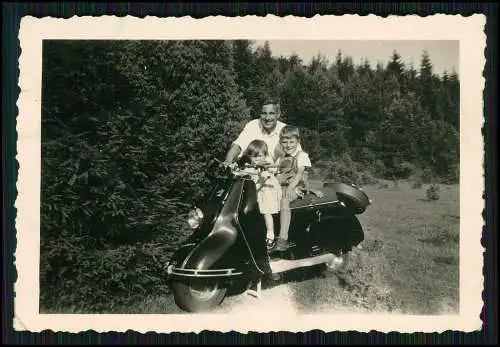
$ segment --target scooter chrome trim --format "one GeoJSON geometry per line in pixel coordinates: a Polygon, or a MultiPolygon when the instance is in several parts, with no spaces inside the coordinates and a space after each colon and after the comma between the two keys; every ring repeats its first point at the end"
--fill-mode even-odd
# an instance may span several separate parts
{"type": "Polygon", "coordinates": [[[345,207],[345,204],[339,200],[335,200],[333,201],[329,201],[318,203],[312,203],[307,205],[297,206],[291,206],[290,209],[291,210],[308,209],[315,208],[319,206],[330,205],[340,205],[344,207],[345,207]]]}
{"type": "Polygon", "coordinates": [[[238,276],[243,274],[243,272],[235,271],[237,270],[233,268],[229,269],[210,269],[206,270],[202,269],[190,269],[176,268],[171,265],[167,268],[167,274],[170,276],[191,277],[204,278],[211,277],[209,278],[218,277],[225,277],[238,276]]]}
{"type": "Polygon", "coordinates": [[[321,264],[330,262],[338,257],[331,253],[327,253],[325,254],[309,258],[294,260],[289,260],[283,259],[270,261],[270,266],[273,273],[278,273],[288,271],[297,268],[308,267],[321,264]]]}

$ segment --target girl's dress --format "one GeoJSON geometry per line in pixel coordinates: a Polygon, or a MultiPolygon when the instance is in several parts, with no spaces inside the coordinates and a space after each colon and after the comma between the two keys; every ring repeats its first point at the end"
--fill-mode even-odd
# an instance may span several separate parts
{"type": "Polygon", "coordinates": [[[279,213],[282,193],[281,192],[281,187],[275,176],[271,172],[265,171],[259,175],[257,181],[256,179],[257,196],[260,212],[263,214],[274,214],[279,213]]]}
{"type": "Polygon", "coordinates": [[[259,171],[255,169],[251,168],[246,168],[245,172],[249,173],[256,185],[257,193],[257,199],[259,206],[261,214],[274,214],[279,213],[282,193],[281,192],[281,187],[274,174],[268,171],[259,171]]]}

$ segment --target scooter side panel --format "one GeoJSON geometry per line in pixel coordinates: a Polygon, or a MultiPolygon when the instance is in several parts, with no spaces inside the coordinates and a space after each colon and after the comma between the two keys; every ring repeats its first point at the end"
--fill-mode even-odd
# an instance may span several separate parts
{"type": "Polygon", "coordinates": [[[243,181],[243,189],[236,223],[238,230],[238,237],[233,247],[232,247],[219,259],[218,266],[225,267],[234,267],[244,269],[244,271],[251,271],[264,272],[267,268],[266,261],[268,261],[267,252],[265,241],[266,233],[266,228],[264,219],[259,209],[256,194],[256,188],[253,181],[244,179],[243,181]]]}
{"type": "Polygon", "coordinates": [[[243,239],[242,246],[239,251],[239,258],[249,260],[255,270],[264,272],[269,271],[268,264],[268,255],[266,243],[266,227],[264,218],[260,211],[258,204],[257,197],[256,187],[254,182],[250,180],[245,180],[244,185],[242,204],[238,216],[238,223],[241,229],[241,234],[243,239]]]}
{"type": "Polygon", "coordinates": [[[323,245],[334,253],[338,253],[339,251],[346,252],[361,243],[365,237],[364,231],[357,217],[353,215],[335,216],[327,216],[323,217],[311,226],[311,233],[313,233],[313,238],[319,240],[323,245]]]}

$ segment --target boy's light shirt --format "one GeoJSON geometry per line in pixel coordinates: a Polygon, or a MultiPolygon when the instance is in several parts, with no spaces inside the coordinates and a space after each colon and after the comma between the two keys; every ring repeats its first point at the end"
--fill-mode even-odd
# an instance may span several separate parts
{"type": "MultiPolygon", "coordinates": [[[[302,151],[299,144],[296,149],[291,155],[291,156],[296,158],[297,160],[297,167],[310,167],[312,166],[308,153],[304,151],[302,151]],[[301,155],[297,156],[301,151],[301,155]]],[[[276,165],[278,165],[280,161],[284,156],[284,153],[278,157],[275,162],[276,165]]]]}

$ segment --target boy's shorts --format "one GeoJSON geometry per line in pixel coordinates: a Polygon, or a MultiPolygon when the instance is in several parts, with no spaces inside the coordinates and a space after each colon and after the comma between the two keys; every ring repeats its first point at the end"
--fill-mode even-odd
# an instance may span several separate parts
{"type": "Polygon", "coordinates": [[[288,186],[282,186],[282,200],[284,203],[288,203],[288,204],[295,201],[299,198],[299,196],[296,189],[293,191],[291,199],[287,199],[286,196],[286,192],[288,188],[288,186]]]}

